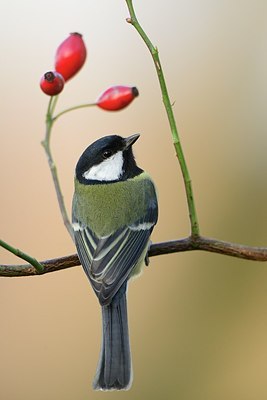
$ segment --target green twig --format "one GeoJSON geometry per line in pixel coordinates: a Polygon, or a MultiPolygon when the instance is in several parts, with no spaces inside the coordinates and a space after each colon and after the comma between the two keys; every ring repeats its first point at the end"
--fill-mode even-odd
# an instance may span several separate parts
{"type": "Polygon", "coordinates": [[[184,181],[191,226],[191,232],[192,236],[199,236],[200,233],[196,209],[194,201],[193,192],[190,175],[187,166],[179,136],[174,115],[173,112],[163,71],[160,61],[158,49],[154,46],[138,21],[134,9],[132,0],[126,0],[127,6],[131,17],[126,19],[127,22],[133,25],[147,46],[152,56],[159,80],[163,101],[168,118],[171,130],[172,138],[177,157],[179,161],[184,181]]]}
{"type": "Polygon", "coordinates": [[[62,111],[63,112],[58,113],[57,115],[53,117],[53,122],[63,115],[72,111],[77,110],[83,108],[91,107],[96,105],[96,103],[86,103],[88,104],[77,105],[79,106],[74,106],[62,111]]]}
{"type": "Polygon", "coordinates": [[[67,211],[65,205],[64,198],[61,190],[57,172],[57,168],[52,155],[50,143],[51,137],[52,128],[54,123],[53,112],[54,112],[58,96],[51,98],[49,102],[46,117],[46,126],[45,139],[41,142],[44,148],[47,156],[48,162],[55,188],[58,202],[65,227],[66,227],[72,239],[73,239],[73,231],[72,226],[68,217],[67,211]]]}
{"type": "Polygon", "coordinates": [[[42,273],[44,269],[44,267],[34,258],[27,254],[16,248],[15,248],[4,241],[0,239],[0,246],[4,248],[13,254],[29,263],[35,268],[38,273],[42,273]]]}

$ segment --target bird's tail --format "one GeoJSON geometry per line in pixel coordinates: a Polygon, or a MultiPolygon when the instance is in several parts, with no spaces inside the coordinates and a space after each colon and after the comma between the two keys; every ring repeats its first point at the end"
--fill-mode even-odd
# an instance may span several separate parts
{"type": "Polygon", "coordinates": [[[103,326],[102,343],[101,351],[96,374],[94,379],[93,386],[94,390],[126,390],[130,388],[132,381],[132,372],[130,346],[128,328],[127,310],[126,289],[126,285],[123,286],[114,297],[109,305],[102,306],[102,322],[103,326]]]}

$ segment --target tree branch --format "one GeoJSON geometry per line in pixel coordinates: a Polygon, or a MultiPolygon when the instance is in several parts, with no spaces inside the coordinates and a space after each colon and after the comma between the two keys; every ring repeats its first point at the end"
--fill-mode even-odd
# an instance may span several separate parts
{"type": "MultiPolygon", "coordinates": [[[[237,244],[200,236],[199,237],[191,236],[186,238],[177,240],[152,244],[147,255],[151,257],[167,254],[196,250],[200,250],[249,260],[260,261],[267,261],[267,247],[254,247],[237,244]]],[[[77,255],[73,253],[73,255],[42,261],[40,263],[43,267],[43,271],[37,271],[31,264],[15,265],[0,265],[0,276],[5,277],[14,277],[25,276],[40,275],[65,269],[80,265],[80,262],[77,255]]]]}

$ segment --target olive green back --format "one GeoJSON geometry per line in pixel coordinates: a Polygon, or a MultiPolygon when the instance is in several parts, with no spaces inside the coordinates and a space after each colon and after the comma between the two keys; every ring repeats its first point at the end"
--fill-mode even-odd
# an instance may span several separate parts
{"type": "Polygon", "coordinates": [[[105,236],[114,232],[118,229],[123,226],[132,224],[136,221],[145,216],[151,199],[155,200],[155,189],[150,177],[144,172],[136,177],[128,180],[114,183],[86,185],[82,184],[75,178],[75,193],[73,199],[73,214],[76,219],[85,226],[89,226],[91,230],[99,236],[105,236]]]}

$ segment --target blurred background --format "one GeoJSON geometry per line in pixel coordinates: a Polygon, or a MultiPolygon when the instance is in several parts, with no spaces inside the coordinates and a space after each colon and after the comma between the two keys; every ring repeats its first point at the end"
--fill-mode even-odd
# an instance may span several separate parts
{"type": "MultiPolygon", "coordinates": [[[[196,252],[154,257],[142,277],[131,284],[128,292],[130,329],[134,371],[134,382],[131,391],[106,394],[92,391],[91,384],[98,359],[101,333],[100,308],[81,268],[77,267],[39,277],[19,278],[0,278],[0,398],[4,400],[97,400],[106,397],[110,399],[225,400],[262,400],[267,398],[266,374],[267,364],[267,264],[240,260],[213,254],[196,252]]],[[[68,211],[71,207],[74,169],[78,158],[87,145],[101,136],[115,133],[125,136],[138,132],[142,135],[134,148],[138,163],[152,175],[159,191],[160,217],[153,235],[154,242],[180,238],[189,235],[189,221],[182,178],[171,141],[170,133],[152,60],[136,31],[125,22],[128,12],[124,0],[98,1],[4,0],[1,4],[0,22],[1,38],[1,60],[0,177],[1,181],[0,214],[1,238],[41,260],[75,253],[75,249],[62,222],[44,151],[40,144],[44,136],[44,121],[49,98],[39,90],[39,79],[43,73],[52,68],[56,47],[74,30],[82,33],[88,49],[87,61],[81,72],[67,84],[59,99],[57,110],[95,100],[104,89],[114,84],[137,85],[141,95],[126,109],[115,114],[94,108],[76,111],[57,121],[53,129],[52,147],[68,211]]],[[[191,175],[202,234],[224,240],[266,247],[267,195],[266,177],[267,171],[267,112],[267,4],[265,0],[217,0],[165,0],[164,4],[150,0],[135,0],[136,11],[143,26],[159,50],[186,158],[191,175]]],[[[19,259],[0,249],[0,263],[20,263],[19,259]]]]}

